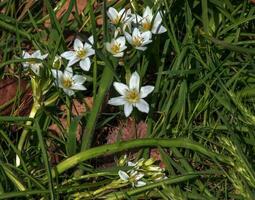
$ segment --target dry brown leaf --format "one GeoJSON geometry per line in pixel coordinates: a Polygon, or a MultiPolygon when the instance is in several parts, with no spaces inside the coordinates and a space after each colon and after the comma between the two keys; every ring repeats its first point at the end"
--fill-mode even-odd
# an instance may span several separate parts
{"type": "MultiPolygon", "coordinates": [[[[79,15],[82,13],[86,6],[88,2],[87,0],[76,0],[77,8],[77,10],[76,9],[75,3],[73,9],[72,7],[72,12],[76,12],[77,11],[79,15]]],[[[70,3],[71,0],[67,0],[63,6],[57,11],[56,16],[57,19],[60,20],[62,16],[66,13],[69,7],[70,3]]],[[[51,24],[50,20],[46,20],[44,24],[45,27],[50,27],[51,25],[51,24]]],[[[68,21],[73,20],[74,18],[73,14],[71,13],[68,19],[68,21]]]]}

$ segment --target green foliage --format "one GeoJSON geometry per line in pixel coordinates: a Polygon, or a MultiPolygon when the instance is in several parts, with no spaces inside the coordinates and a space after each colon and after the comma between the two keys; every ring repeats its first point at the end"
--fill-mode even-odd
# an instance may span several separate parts
{"type": "MultiPolygon", "coordinates": [[[[94,5],[95,1],[91,0],[79,16],[77,2],[72,0],[61,20],[54,15],[66,1],[34,1],[29,8],[24,8],[25,1],[3,0],[0,4],[0,76],[4,78],[9,77],[29,80],[28,74],[22,70],[22,50],[39,49],[43,52],[50,52],[48,61],[43,62],[45,70],[37,82],[32,78],[30,85],[37,94],[30,116],[16,116],[14,111],[8,116],[0,116],[0,199],[181,199],[255,199],[255,109],[254,104],[255,78],[254,73],[255,39],[255,6],[248,1],[220,0],[204,0],[118,1],[100,1],[98,6],[94,5]],[[99,143],[105,143],[105,138],[95,142],[98,137],[107,137],[101,134],[103,127],[116,126],[117,121],[124,118],[122,112],[113,113],[105,103],[109,95],[113,93],[111,89],[112,82],[127,79],[125,72],[138,71],[143,82],[155,86],[153,95],[149,98],[150,112],[146,115],[135,113],[136,120],[145,120],[147,124],[147,139],[140,139],[95,147],[99,143]],[[139,12],[148,5],[155,10],[163,10],[163,23],[167,30],[164,34],[156,35],[153,42],[145,53],[131,53],[123,62],[127,65],[121,66],[119,62],[104,50],[104,42],[110,41],[109,28],[106,12],[111,5],[119,10],[126,7],[139,12]],[[94,35],[96,55],[93,60],[91,72],[86,75],[88,90],[76,96],[81,99],[93,95],[94,103],[92,109],[79,117],[73,115],[71,111],[71,98],[67,97],[48,80],[54,57],[68,49],[66,40],[69,35],[84,37],[94,35]],[[96,163],[107,154],[116,158],[131,149],[144,150],[136,155],[138,160],[139,155],[149,156],[149,148],[156,148],[161,156],[168,178],[139,188],[126,184],[108,187],[119,180],[118,171],[128,169],[120,166],[102,167],[96,163]],[[61,124],[59,111],[57,106],[62,104],[67,106],[67,128],[61,124]],[[49,148],[50,144],[54,144],[56,154],[61,158],[57,164],[52,162],[49,148]],[[54,135],[49,130],[50,124],[56,124],[62,134],[54,135]],[[80,125],[84,133],[80,142],[76,140],[76,132],[80,125]],[[68,20],[74,4],[76,13],[73,20],[68,20]],[[103,25],[97,25],[96,20],[101,17],[104,21],[103,25]],[[16,158],[20,158],[20,166],[16,165],[16,158]],[[50,25],[45,27],[46,20],[50,25]]],[[[18,105],[20,95],[16,95],[14,99],[0,107],[0,112],[13,102],[18,105]]]]}

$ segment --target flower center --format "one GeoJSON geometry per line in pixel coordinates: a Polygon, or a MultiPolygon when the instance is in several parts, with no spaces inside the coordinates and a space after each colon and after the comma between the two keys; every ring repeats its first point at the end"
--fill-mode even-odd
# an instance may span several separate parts
{"type": "Polygon", "coordinates": [[[137,47],[137,46],[141,46],[144,40],[143,38],[138,36],[134,36],[133,39],[133,45],[137,47]]]}
{"type": "Polygon", "coordinates": [[[62,80],[62,84],[64,88],[70,88],[73,84],[73,82],[71,78],[63,78],[62,80]]]}
{"type": "Polygon", "coordinates": [[[144,31],[149,31],[151,28],[151,23],[147,21],[143,23],[142,22],[142,27],[144,31]]]}
{"type": "Polygon", "coordinates": [[[114,54],[116,54],[120,52],[120,44],[118,43],[116,43],[112,45],[111,49],[114,54]]]}
{"type": "Polygon", "coordinates": [[[139,101],[140,97],[139,92],[135,89],[127,91],[126,96],[125,95],[126,100],[130,103],[135,103],[139,101]]]}
{"type": "Polygon", "coordinates": [[[85,49],[78,49],[80,50],[76,51],[76,54],[79,59],[84,59],[86,57],[87,53],[85,49]]]}

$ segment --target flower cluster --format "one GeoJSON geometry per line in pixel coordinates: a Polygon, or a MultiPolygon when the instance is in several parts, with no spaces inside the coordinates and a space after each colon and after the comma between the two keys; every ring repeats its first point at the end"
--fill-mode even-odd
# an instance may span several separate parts
{"type": "Polygon", "coordinates": [[[167,178],[167,177],[163,169],[153,163],[156,161],[152,158],[146,160],[143,158],[139,160],[135,163],[127,160],[127,156],[125,155],[119,160],[118,165],[122,167],[126,166],[132,168],[126,172],[121,170],[119,170],[118,174],[121,180],[125,183],[129,182],[130,183],[131,183],[133,187],[140,187],[146,185],[146,183],[152,182],[156,182],[167,178]]]}
{"type": "MultiPolygon", "coordinates": [[[[152,42],[152,38],[153,34],[159,34],[163,33],[167,30],[162,24],[162,12],[159,11],[154,14],[151,8],[147,7],[146,8],[141,16],[135,13],[131,13],[131,9],[122,9],[118,12],[115,8],[110,7],[107,12],[114,35],[110,42],[105,43],[105,49],[115,57],[124,57],[124,52],[128,47],[126,41],[135,49],[142,51],[146,50],[148,44],[152,42]]],[[[94,41],[93,37],[91,35],[86,42],[82,42],[78,37],[74,41],[73,48],[60,54],[55,56],[54,60],[51,67],[51,72],[55,85],[63,90],[66,95],[71,96],[75,94],[75,91],[82,91],[87,89],[83,85],[86,79],[83,75],[74,74],[74,65],[76,64],[84,71],[89,71],[91,66],[91,56],[95,55],[95,50],[93,49],[94,41]],[[62,58],[68,61],[65,68],[61,69],[65,62],[63,62],[62,58]]],[[[128,85],[114,81],[113,87],[119,92],[121,96],[110,99],[108,103],[117,106],[124,105],[124,113],[127,118],[130,115],[135,107],[140,111],[145,113],[149,113],[149,104],[143,99],[155,89],[151,85],[140,87],[140,75],[135,71],[128,81],[128,85]]],[[[40,77],[41,71],[43,64],[43,60],[47,58],[48,54],[43,54],[38,50],[33,53],[23,52],[23,58],[27,60],[23,63],[24,69],[30,69],[36,76],[40,77]]]]}
{"type": "Polygon", "coordinates": [[[132,14],[130,9],[126,10],[122,8],[119,12],[112,7],[108,9],[107,14],[110,20],[110,22],[113,27],[114,32],[114,36],[111,41],[106,43],[106,47],[107,51],[111,53],[115,57],[121,57],[124,55],[124,51],[127,47],[126,45],[126,41],[134,48],[138,50],[144,51],[148,48],[146,45],[152,42],[152,34],[160,34],[166,32],[166,28],[162,24],[162,13],[158,11],[157,13],[153,14],[152,9],[148,7],[144,10],[143,15],[141,16],[137,14],[132,14]]]}

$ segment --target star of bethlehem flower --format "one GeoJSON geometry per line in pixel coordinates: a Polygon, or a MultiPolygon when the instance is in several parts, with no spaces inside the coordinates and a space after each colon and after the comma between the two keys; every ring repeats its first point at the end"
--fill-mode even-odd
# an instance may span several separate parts
{"type": "Polygon", "coordinates": [[[93,36],[92,36],[88,38],[88,40],[90,43],[85,42],[84,44],[77,38],[75,39],[74,44],[74,51],[67,51],[61,54],[61,58],[62,57],[68,60],[69,60],[67,67],[68,67],[78,62],[79,62],[79,66],[85,71],[89,71],[91,64],[91,60],[90,62],[89,56],[91,56],[95,54],[95,50],[92,48],[93,42],[94,44],[93,36]]]}
{"type": "Polygon", "coordinates": [[[127,86],[128,85],[122,83],[116,82],[113,83],[114,88],[121,94],[121,96],[113,98],[111,98],[108,102],[109,104],[117,106],[124,105],[124,112],[126,117],[128,117],[131,113],[133,109],[133,107],[135,107],[140,111],[146,113],[150,112],[149,111],[149,106],[148,104],[143,98],[147,97],[154,89],[154,86],[149,86],[151,85],[141,87],[141,90],[140,87],[140,78],[138,73],[134,72],[131,76],[129,81],[129,85],[127,86]]]}
{"type": "Polygon", "coordinates": [[[135,48],[139,50],[145,51],[148,48],[144,46],[152,42],[151,38],[152,36],[150,31],[142,32],[140,32],[138,28],[134,28],[132,35],[132,36],[127,32],[125,32],[125,36],[128,42],[135,48]]]}
{"type": "Polygon", "coordinates": [[[55,79],[55,83],[58,87],[62,88],[65,93],[69,96],[75,95],[73,90],[86,90],[86,89],[83,85],[84,81],[85,83],[86,78],[80,75],[73,75],[73,71],[71,67],[67,67],[64,71],[64,72],[55,69],[51,70],[52,72],[52,74],[56,80],[55,79]]]}
{"type": "Polygon", "coordinates": [[[120,171],[119,169],[118,174],[120,178],[123,182],[129,182],[131,183],[133,187],[140,187],[146,185],[146,183],[144,183],[146,182],[139,180],[143,178],[144,174],[133,170],[129,174],[121,170],[120,171]]]}
{"type": "Polygon", "coordinates": [[[133,20],[134,22],[139,24],[140,25],[140,29],[144,32],[145,31],[150,31],[154,34],[159,34],[163,33],[167,31],[166,28],[162,25],[162,14],[161,12],[157,12],[155,16],[153,14],[151,9],[147,6],[143,13],[143,16],[135,15],[133,18],[133,20]]]}
{"type": "Polygon", "coordinates": [[[108,51],[115,57],[121,57],[125,54],[124,53],[123,51],[127,48],[125,44],[126,42],[125,37],[121,36],[123,37],[119,37],[115,39],[111,39],[113,40],[109,43],[108,41],[105,45],[106,45],[106,47],[107,51],[108,51]]]}
{"type": "Polygon", "coordinates": [[[132,19],[131,9],[130,11],[130,9],[126,10],[125,8],[122,9],[118,12],[115,8],[111,7],[110,7],[107,12],[107,16],[108,16],[110,20],[113,25],[125,25],[127,23],[131,23],[132,19]]]}
{"type": "MultiPolygon", "coordinates": [[[[37,75],[39,75],[40,71],[41,66],[42,68],[42,63],[37,61],[27,61],[29,62],[24,62],[22,63],[24,68],[26,69],[29,68],[37,75]]],[[[42,55],[40,51],[41,50],[38,50],[36,51],[31,54],[30,54],[27,52],[23,51],[22,57],[25,59],[33,59],[31,58],[43,60],[49,55],[47,54],[42,55]]]]}

